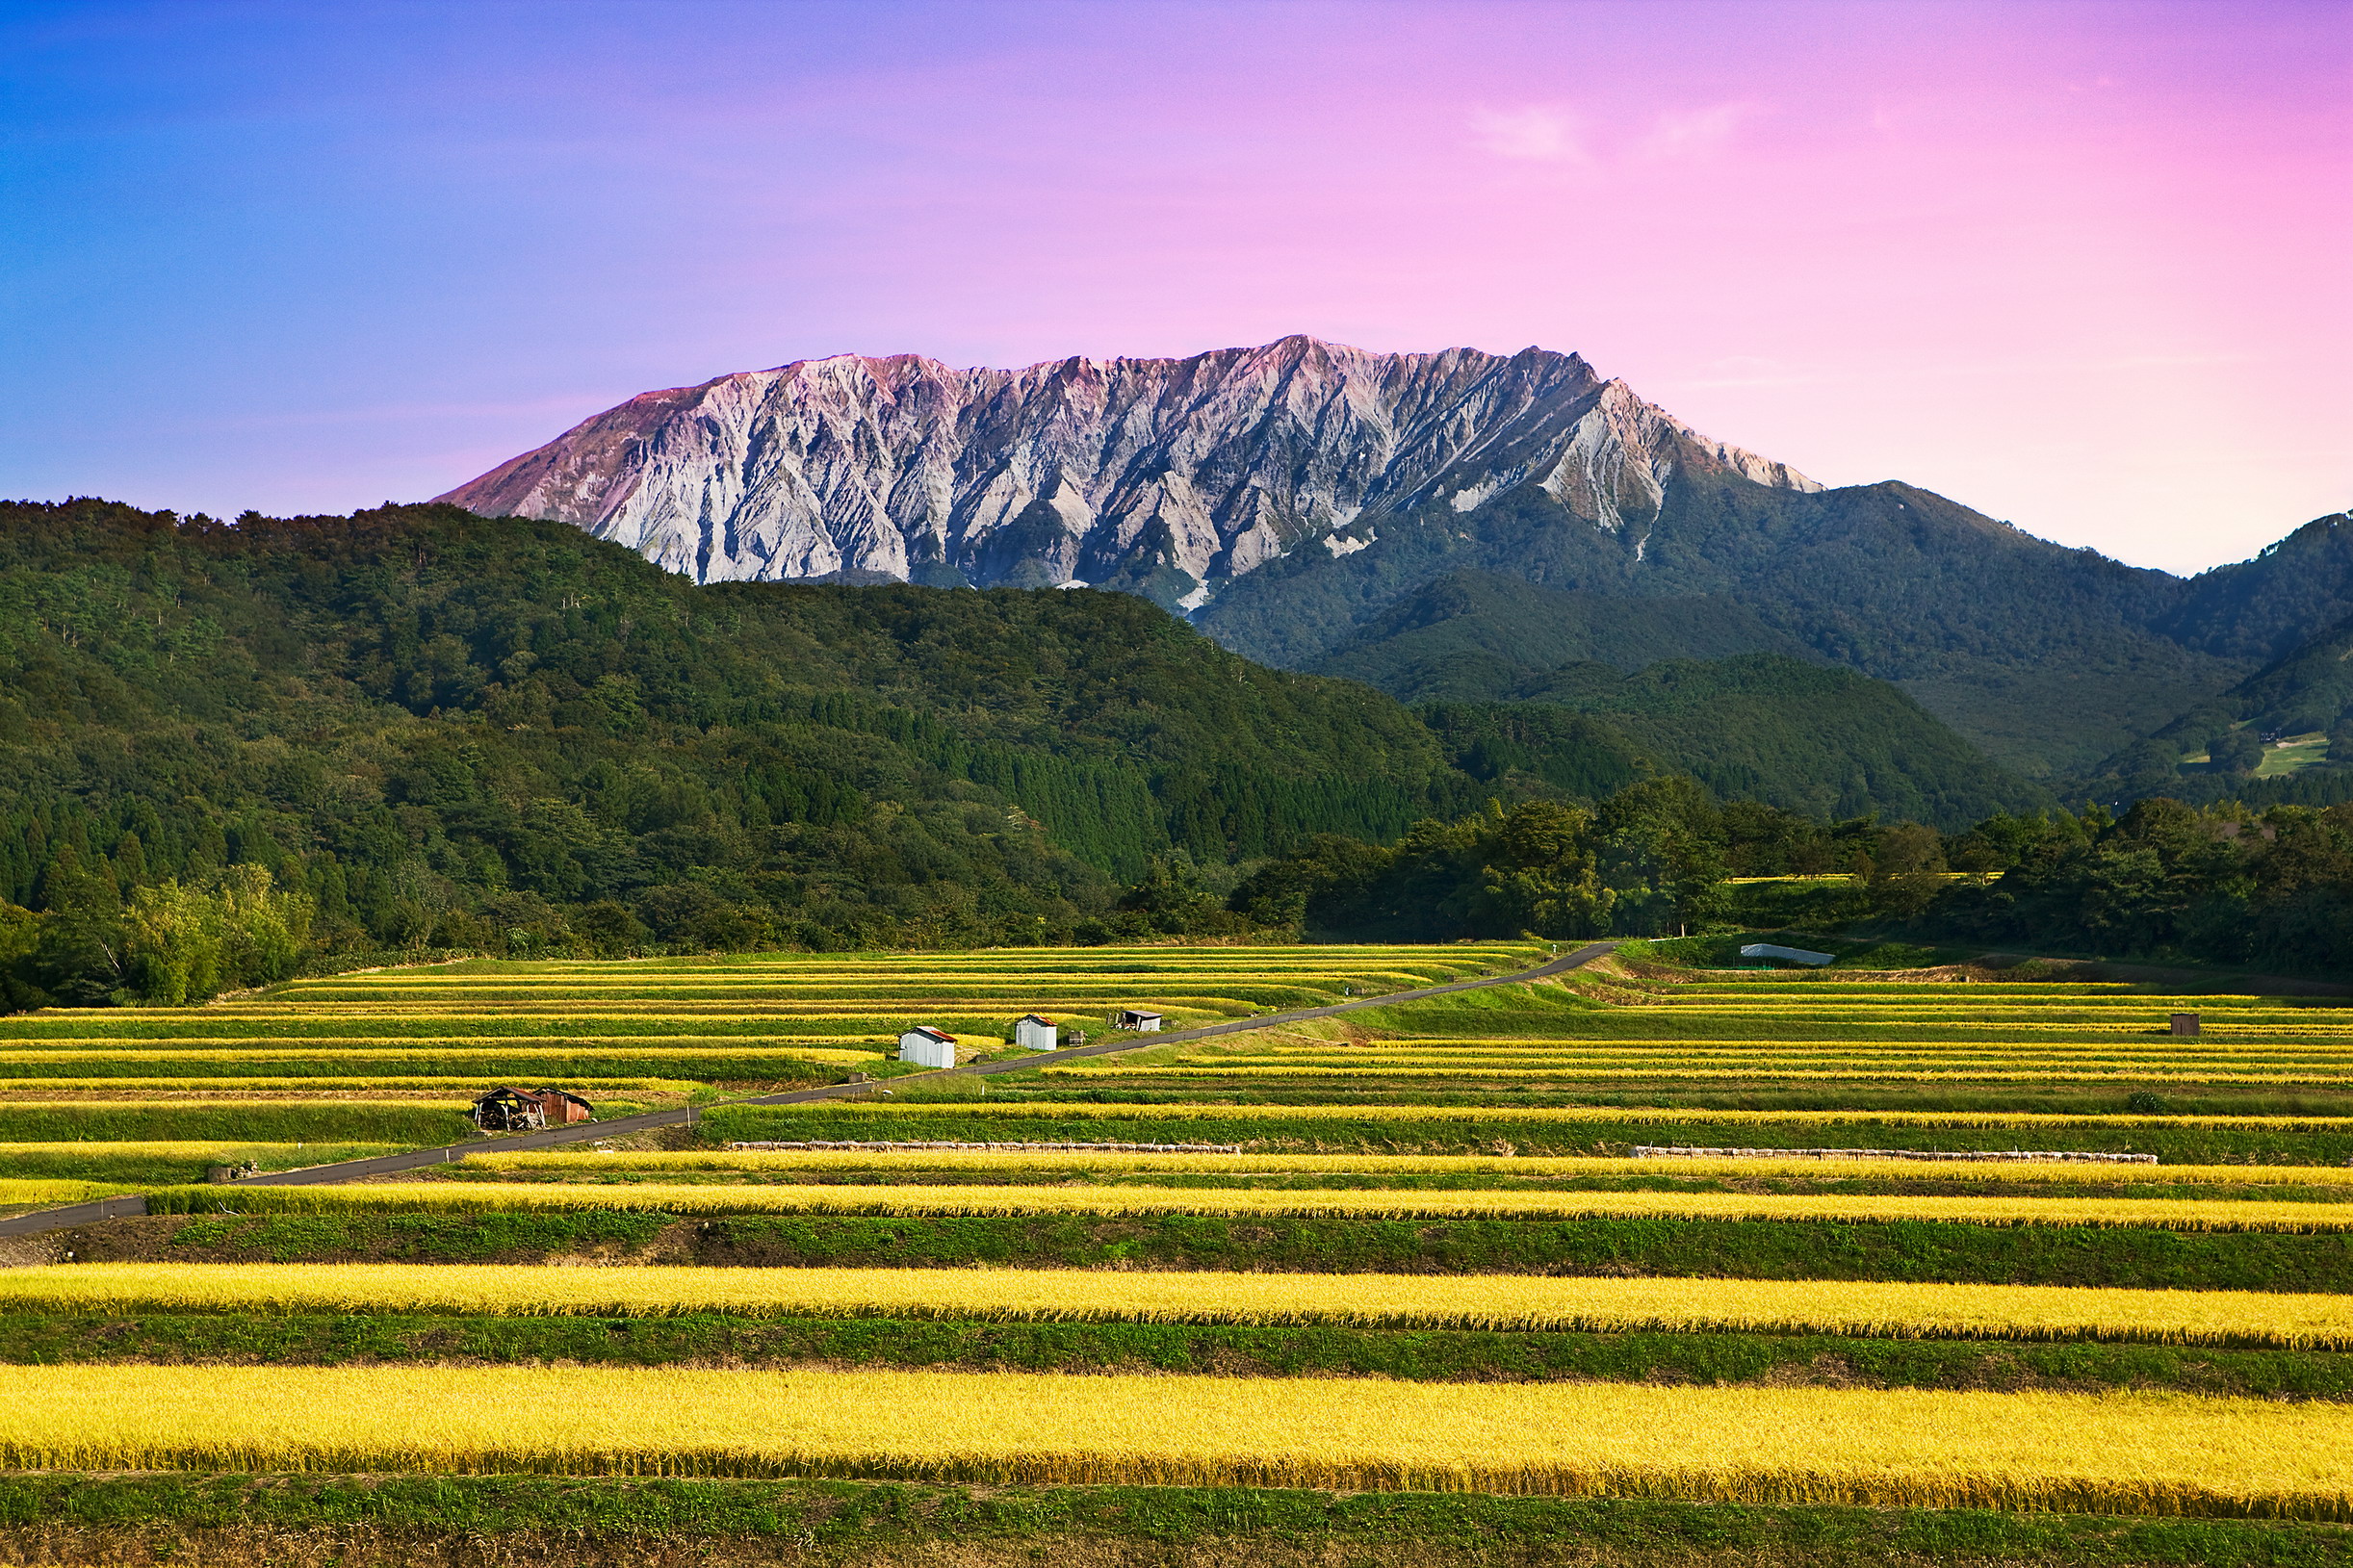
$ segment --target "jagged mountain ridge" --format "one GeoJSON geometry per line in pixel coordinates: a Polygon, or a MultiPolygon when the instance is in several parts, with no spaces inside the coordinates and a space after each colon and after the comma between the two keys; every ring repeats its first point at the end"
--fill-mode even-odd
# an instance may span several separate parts
{"type": "Polygon", "coordinates": [[[1460,348],[1426,354],[1374,353],[1296,335],[1266,346],[1167,359],[1062,360],[1016,370],[955,370],[922,356],[834,356],[639,396],[440,498],[481,514],[567,521],[700,581],[792,579],[872,574],[915,581],[1026,586],[1076,581],[1138,592],[1191,610],[1228,580],[1318,540],[1338,556],[1377,539],[1381,521],[1441,503],[1461,514],[1503,491],[1533,483],[1576,517],[1617,533],[1654,519],[1674,475],[1697,471],[1806,493],[1822,487],[1786,466],[1703,436],[1572,355],[1534,348],[1507,357],[1460,348]]]}

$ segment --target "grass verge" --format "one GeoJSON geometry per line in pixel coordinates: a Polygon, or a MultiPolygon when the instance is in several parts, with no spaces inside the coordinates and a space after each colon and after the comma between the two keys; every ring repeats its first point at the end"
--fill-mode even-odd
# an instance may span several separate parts
{"type": "MultiPolygon", "coordinates": [[[[1365,1106],[1336,1113],[1279,1106],[1028,1103],[893,1108],[853,1104],[807,1107],[711,1107],[700,1124],[705,1141],[1177,1142],[1246,1145],[1301,1152],[1463,1153],[1622,1156],[1635,1144],[1807,1148],[1856,1146],[1938,1150],[2052,1149],[2155,1153],[2166,1165],[2258,1163],[2340,1165],[2353,1156],[2353,1122],[2340,1118],[2213,1121],[2148,1117],[2038,1118],[2032,1116],[1817,1117],[1729,1112],[1711,1117],[1583,1106],[1554,1111],[1480,1107],[1365,1106]]],[[[2125,1110],[2119,1095],[2108,1110],[2125,1110]]]]}
{"type": "Polygon", "coordinates": [[[189,1559],[231,1565],[332,1560],[427,1565],[490,1561],[637,1568],[792,1561],[846,1568],[921,1560],[969,1568],[1052,1560],[1097,1568],[1163,1568],[1237,1559],[1268,1564],[1519,1565],[1598,1563],[1853,1568],[1896,1562],[2034,1563],[2104,1568],[2151,1563],[2201,1563],[2222,1568],[2335,1568],[2353,1561],[2353,1531],[2332,1525],[2228,1520],[2126,1519],[1964,1510],[1770,1507],[1671,1502],[1176,1487],[989,1488],[840,1481],[586,1479],[525,1477],[53,1475],[0,1477],[0,1530],[23,1559],[86,1565],[189,1559]]]}
{"type": "Polygon", "coordinates": [[[1444,1221],[1165,1215],[1111,1219],[1089,1216],[736,1215],[694,1221],[638,1211],[582,1210],[547,1213],[236,1215],[122,1220],[58,1233],[56,1247],[81,1261],[532,1262],[581,1256],[741,1266],[1125,1268],[1345,1272],[1621,1274],[1780,1279],[1896,1280],[2307,1292],[2353,1292],[2353,1234],[2216,1233],[2102,1227],[1668,1220],[1444,1221]]]}
{"type": "Polygon", "coordinates": [[[404,1315],[9,1314],[0,1315],[0,1364],[39,1365],[122,1362],[334,1365],[403,1362],[783,1367],[814,1364],[1072,1373],[1150,1372],[1271,1376],[1376,1376],[1416,1381],[1604,1381],[1984,1390],[2174,1389],[2200,1395],[2353,1401],[2353,1354],[2100,1344],[2043,1345],[1998,1341],[1900,1341],[1823,1335],[1530,1332],[1154,1324],[995,1323],[910,1319],[795,1318],[755,1321],[714,1314],[655,1319],[529,1319],[404,1315]]]}

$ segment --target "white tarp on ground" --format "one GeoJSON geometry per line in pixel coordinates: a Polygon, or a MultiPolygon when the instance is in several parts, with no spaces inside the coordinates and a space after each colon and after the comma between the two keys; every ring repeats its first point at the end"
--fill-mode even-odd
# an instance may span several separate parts
{"type": "Polygon", "coordinates": [[[1833,962],[1835,955],[1797,949],[1767,943],[1745,944],[1740,950],[1741,957],[1752,959],[1773,959],[1812,965],[1823,965],[1833,962]]]}

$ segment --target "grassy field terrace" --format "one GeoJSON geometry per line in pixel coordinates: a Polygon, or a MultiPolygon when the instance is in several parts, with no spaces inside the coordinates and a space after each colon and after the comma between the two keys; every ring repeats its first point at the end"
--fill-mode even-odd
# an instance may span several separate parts
{"type": "Polygon", "coordinates": [[[442,966],[309,980],[215,1008],[0,1019],[0,1203],[143,1190],[151,1212],[18,1243],[0,1282],[0,1537],[25,1560],[452,1561],[467,1553],[592,1562],[1456,1564],[2353,1564],[2353,1006],[2332,997],[2171,993],[1918,956],[1909,968],[1726,969],[1715,939],[1636,947],[1573,973],[1182,1042],[1108,1036],[1115,1009],[1228,1021],[1532,966],[1544,947],[1138,949],[442,966]],[[482,1150],[397,1178],[303,1187],[221,1187],[208,1167],[283,1168],[441,1141],[474,1090],[509,1078],[580,1089],[605,1112],[695,1103],[698,1123],[550,1151],[482,1150]],[[885,1066],[897,1032],[922,1021],[1008,1070],[942,1078],[885,1066]],[[1125,1048],[1078,1061],[1013,1058],[1005,1036],[1030,1011],[1125,1048]],[[780,1106],[730,1104],[751,1092],[838,1080],[878,1074],[850,1098],[780,1106]],[[517,1397],[515,1376],[556,1370],[551,1398],[517,1397]]]}
{"type": "Polygon", "coordinates": [[[246,1152],[208,1163],[277,1170],[323,1163],[361,1144],[378,1152],[454,1142],[472,1134],[465,1114],[474,1094],[500,1084],[555,1085],[583,1095],[608,1119],[647,1110],[905,1071],[893,1060],[897,1036],[921,1022],[957,1036],[965,1060],[1007,1053],[1011,1022],[1031,1012],[1098,1040],[1111,1037],[1111,1015],[1128,1007],[1162,1013],[1171,1026],[1233,1019],[1526,967],[1547,954],[1531,943],[1435,947],[1109,948],[908,955],[790,955],[608,963],[475,961],[297,981],[254,995],[195,1008],[50,1010],[0,1019],[0,1176],[177,1182],[203,1179],[204,1166],[159,1178],[153,1154],[96,1145],[208,1143],[246,1152]],[[30,1144],[90,1144],[79,1163],[30,1144]]]}

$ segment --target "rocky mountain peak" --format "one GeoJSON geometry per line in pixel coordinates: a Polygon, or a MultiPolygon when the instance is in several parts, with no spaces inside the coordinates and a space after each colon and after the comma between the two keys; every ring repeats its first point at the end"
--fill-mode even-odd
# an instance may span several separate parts
{"type": "Polygon", "coordinates": [[[1532,347],[1506,358],[1461,347],[1426,354],[1383,354],[1297,334],[1269,344],[1168,359],[1062,359],[1015,370],[952,368],[920,355],[835,355],[638,396],[440,498],[478,512],[567,521],[700,580],[814,578],[855,572],[934,583],[1111,585],[1196,608],[1225,582],[1303,546],[1347,554],[1391,527],[1470,510],[1517,486],[1536,484],[1585,524],[1616,530],[1655,517],[1676,473],[1710,469],[1787,490],[1821,488],[1783,465],[1703,436],[1572,355],[1532,347]]]}

